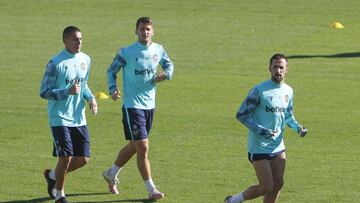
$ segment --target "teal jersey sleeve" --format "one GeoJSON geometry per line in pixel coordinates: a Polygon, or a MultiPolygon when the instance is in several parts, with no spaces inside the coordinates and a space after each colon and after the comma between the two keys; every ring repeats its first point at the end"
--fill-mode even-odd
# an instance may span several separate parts
{"type": "Polygon", "coordinates": [[[174,71],[174,68],[173,63],[168,56],[167,53],[163,47],[162,49],[163,51],[162,56],[160,62],[159,62],[163,69],[165,73],[166,79],[169,80],[171,79],[174,71]]]}
{"type": "Polygon", "coordinates": [[[252,116],[252,114],[258,106],[260,103],[260,96],[258,90],[254,87],[249,93],[247,97],[240,107],[236,115],[236,118],[248,128],[254,132],[260,135],[267,137],[271,136],[271,132],[270,130],[255,122],[252,116]]]}
{"type": "Polygon", "coordinates": [[[57,66],[52,62],[54,61],[50,61],[47,65],[46,70],[41,83],[40,92],[40,97],[51,100],[64,100],[68,97],[69,93],[69,89],[65,87],[66,88],[57,88],[55,85],[56,80],[57,76],[57,66]]]}
{"type": "Polygon", "coordinates": [[[108,88],[110,94],[112,94],[116,89],[117,91],[117,85],[116,81],[117,77],[117,74],[126,63],[126,62],[123,56],[122,55],[122,49],[120,49],[114,58],[107,70],[107,74],[108,88]]]}
{"type": "Polygon", "coordinates": [[[83,99],[87,100],[88,101],[95,97],[94,96],[91,91],[88,85],[89,74],[90,72],[91,67],[90,64],[91,64],[89,61],[89,65],[88,70],[85,76],[84,81],[82,85],[83,93],[83,99]]]}
{"type": "Polygon", "coordinates": [[[289,128],[290,128],[296,132],[298,133],[302,128],[302,127],[296,120],[294,116],[293,107],[293,99],[292,97],[289,101],[289,106],[288,104],[287,110],[285,114],[285,121],[289,128]]]}

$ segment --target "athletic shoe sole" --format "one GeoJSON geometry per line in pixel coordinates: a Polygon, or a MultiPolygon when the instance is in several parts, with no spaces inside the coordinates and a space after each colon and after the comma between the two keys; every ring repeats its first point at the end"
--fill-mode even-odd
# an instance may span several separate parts
{"type": "Polygon", "coordinates": [[[47,182],[47,191],[50,198],[55,199],[56,197],[56,189],[55,187],[56,181],[51,179],[49,176],[49,174],[51,170],[47,169],[45,169],[44,174],[43,172],[45,178],[47,182]]]}
{"type": "Polygon", "coordinates": [[[108,184],[108,186],[110,193],[115,194],[119,194],[119,192],[116,186],[116,180],[112,180],[111,177],[110,178],[107,174],[107,171],[104,171],[102,174],[102,176],[104,179],[108,184]]]}

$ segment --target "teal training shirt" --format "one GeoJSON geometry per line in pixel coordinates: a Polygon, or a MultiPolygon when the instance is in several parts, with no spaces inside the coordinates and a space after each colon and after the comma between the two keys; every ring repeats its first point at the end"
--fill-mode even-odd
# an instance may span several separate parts
{"type": "Polygon", "coordinates": [[[48,99],[48,112],[50,127],[60,126],[77,127],[86,125],[85,108],[85,100],[89,100],[94,97],[87,84],[91,64],[89,56],[81,52],[74,54],[72,54],[65,49],[51,59],[47,65],[40,89],[40,96],[45,99],[48,99]],[[77,80],[81,88],[79,94],[75,95],[70,95],[69,89],[77,80]]]}
{"type": "Polygon", "coordinates": [[[279,84],[274,83],[272,80],[268,80],[254,87],[249,93],[247,97],[240,107],[236,115],[237,119],[245,125],[249,129],[248,138],[248,152],[254,154],[262,154],[260,153],[269,154],[278,152],[285,149],[283,138],[286,125],[297,132],[302,128],[295,119],[293,112],[293,91],[291,87],[285,83],[279,84]],[[271,132],[277,131],[275,136],[271,136],[271,132]]]}
{"type": "Polygon", "coordinates": [[[117,86],[116,82],[117,74],[122,67],[123,87],[123,104],[125,108],[148,109],[155,109],[155,101],[156,85],[153,81],[157,70],[157,66],[160,64],[166,76],[166,79],[170,80],[173,74],[174,68],[172,61],[169,58],[164,48],[159,44],[152,42],[148,47],[138,42],[136,42],[129,46],[119,50],[107,71],[108,86],[110,94],[117,90],[117,86]]]}

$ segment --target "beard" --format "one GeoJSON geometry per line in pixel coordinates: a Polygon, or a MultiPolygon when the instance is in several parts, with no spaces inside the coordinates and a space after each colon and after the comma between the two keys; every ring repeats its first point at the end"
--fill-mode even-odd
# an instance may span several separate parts
{"type": "Polygon", "coordinates": [[[275,74],[273,75],[272,76],[272,80],[277,83],[279,83],[283,82],[284,78],[285,77],[279,74],[275,74]]]}

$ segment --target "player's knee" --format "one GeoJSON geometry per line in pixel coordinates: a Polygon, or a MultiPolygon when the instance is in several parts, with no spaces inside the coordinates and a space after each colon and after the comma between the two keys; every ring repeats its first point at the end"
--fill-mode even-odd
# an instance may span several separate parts
{"type": "Polygon", "coordinates": [[[79,167],[81,167],[87,164],[90,160],[90,158],[86,157],[82,157],[77,160],[78,162],[79,167]]]}
{"type": "Polygon", "coordinates": [[[144,159],[144,160],[148,159],[148,155],[147,150],[140,150],[142,151],[137,151],[137,155],[138,159],[144,159]]]}
{"type": "Polygon", "coordinates": [[[148,142],[139,142],[135,144],[136,146],[136,153],[139,155],[137,156],[147,157],[149,146],[147,143],[148,142]]]}
{"type": "Polygon", "coordinates": [[[274,183],[274,187],[273,190],[277,192],[281,190],[284,184],[284,181],[280,180],[282,181],[278,181],[274,183]]]}
{"type": "Polygon", "coordinates": [[[264,183],[266,184],[261,184],[259,189],[260,189],[259,191],[261,195],[266,195],[264,194],[271,193],[274,189],[274,184],[272,183],[264,183]]]}

